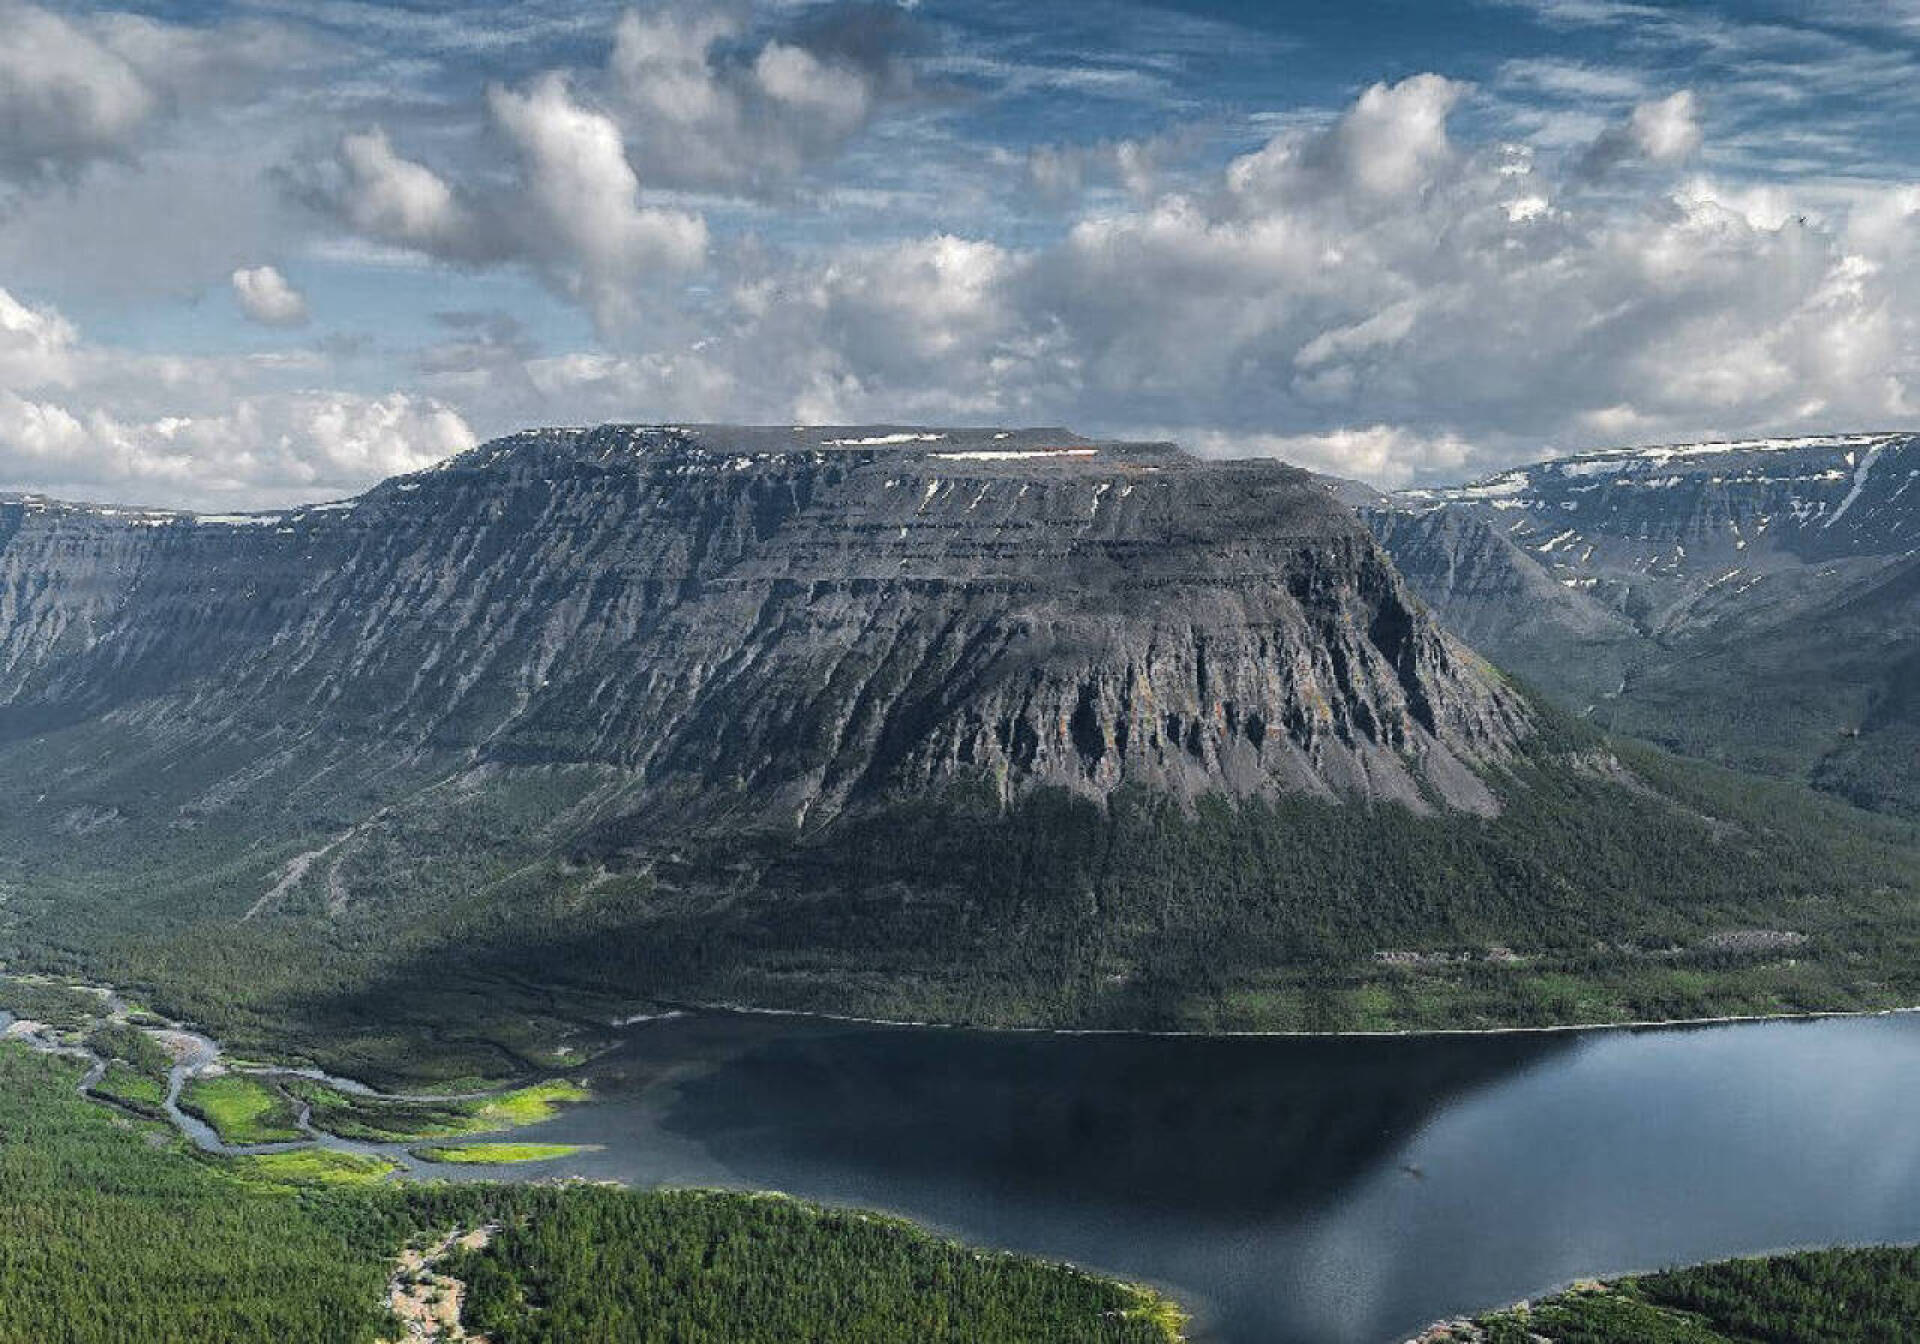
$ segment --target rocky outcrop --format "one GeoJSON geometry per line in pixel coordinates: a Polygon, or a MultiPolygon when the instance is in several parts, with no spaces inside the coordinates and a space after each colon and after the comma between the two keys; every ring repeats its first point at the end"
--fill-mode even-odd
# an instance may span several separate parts
{"type": "Polygon", "coordinates": [[[1475,768],[1502,759],[1529,730],[1524,704],[1415,602],[1376,542],[1307,475],[1274,463],[1203,463],[1166,446],[1096,443],[1059,431],[614,427],[520,433],[340,504],[228,518],[105,510],[22,499],[6,505],[0,561],[0,733],[17,736],[95,716],[142,722],[177,744],[316,734],[505,765],[603,764],[636,781],[628,796],[666,824],[722,812],[814,823],[864,799],[977,779],[1008,796],[1041,784],[1102,796],[1126,783],[1191,796],[1291,792],[1489,810],[1494,803],[1475,768]]]}

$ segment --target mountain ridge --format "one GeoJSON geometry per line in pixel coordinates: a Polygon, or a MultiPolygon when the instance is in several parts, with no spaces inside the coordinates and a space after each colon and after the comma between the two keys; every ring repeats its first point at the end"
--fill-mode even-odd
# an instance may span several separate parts
{"type": "Polygon", "coordinates": [[[1888,431],[1601,450],[1512,468],[1466,486],[1405,491],[1361,510],[1417,592],[1450,627],[1578,712],[1690,754],[1814,781],[1865,805],[1920,812],[1920,724],[1902,685],[1920,630],[1920,600],[1899,580],[1920,552],[1920,434],[1888,431]]]}

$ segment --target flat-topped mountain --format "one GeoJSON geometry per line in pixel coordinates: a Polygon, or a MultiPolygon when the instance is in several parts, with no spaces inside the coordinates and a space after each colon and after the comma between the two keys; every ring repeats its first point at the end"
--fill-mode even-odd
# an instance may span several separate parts
{"type": "Polygon", "coordinates": [[[1920,722],[1912,715],[1920,660],[1920,434],[1876,433],[1676,445],[1588,453],[1517,468],[1469,486],[1402,493],[1361,509],[1415,589],[1452,628],[1496,660],[1609,724],[1717,759],[1815,778],[1861,801],[1920,811],[1920,722]]]}
{"type": "Polygon", "coordinates": [[[1470,764],[1499,758],[1527,728],[1521,703],[1417,607],[1367,532],[1299,472],[1269,462],[1203,463],[1165,445],[1094,443],[1060,431],[615,426],[517,434],[341,503],[275,513],[205,517],[21,502],[0,508],[0,734],[31,732],[84,715],[164,713],[181,739],[321,730],[506,764],[602,764],[633,774],[635,806],[746,810],[815,821],[850,799],[979,775],[1006,797],[1037,783],[1103,796],[1125,782],[1179,794],[1293,792],[1486,809],[1493,801],[1470,764]]]}
{"type": "Polygon", "coordinates": [[[1920,551],[1920,435],[1864,434],[1678,445],[1588,453],[1518,468],[1469,486],[1405,492],[1391,500],[1395,508],[1416,514],[1437,506],[1468,506],[1499,522],[1502,532],[1564,584],[1591,591],[1652,634],[1686,624],[1703,595],[1703,585],[1750,587],[1780,572],[1920,551]]]}
{"type": "MultiPolygon", "coordinates": [[[[1163,444],[1098,442],[1060,431],[875,427],[613,426],[518,433],[345,501],[271,512],[205,516],[16,499],[0,505],[0,960],[108,979],[236,1041],[318,1050],[353,1076],[404,1073],[420,1038],[456,1074],[560,1066],[556,1038],[584,1049],[604,1021],[661,998],[983,1022],[1286,1028],[1561,1020],[1727,1010],[1749,982],[1698,976],[1729,929],[1791,930],[1794,958],[1775,991],[1827,1002],[1875,1001],[1874,991],[1830,984],[1817,932],[1838,882],[1870,902],[1905,901],[1920,859],[1826,819],[1784,829],[1728,791],[1616,746],[1529,697],[1435,620],[1358,517],[1314,476],[1272,461],[1204,462],[1163,444]]],[[[1536,593],[1586,596],[1533,561],[1536,593]]],[[[1533,555],[1502,532],[1486,531],[1488,557],[1533,555]]]]}

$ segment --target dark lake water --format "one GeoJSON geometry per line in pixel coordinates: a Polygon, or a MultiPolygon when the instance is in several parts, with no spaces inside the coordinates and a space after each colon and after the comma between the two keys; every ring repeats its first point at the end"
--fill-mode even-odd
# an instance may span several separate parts
{"type": "Polygon", "coordinates": [[[606,1146],[555,1166],[639,1184],[728,1184],[890,1209],[969,1240],[1061,1258],[1164,1286],[1198,1314],[1198,1338],[1225,1344],[1385,1344],[1436,1318],[1529,1296],[1581,1276],[1807,1245],[1920,1238],[1920,1016],[1566,1034],[1347,1039],[1080,1037],[838,1025],[794,1019],[701,1015],[634,1025],[601,1081],[604,1098],[523,1135],[606,1146]]]}

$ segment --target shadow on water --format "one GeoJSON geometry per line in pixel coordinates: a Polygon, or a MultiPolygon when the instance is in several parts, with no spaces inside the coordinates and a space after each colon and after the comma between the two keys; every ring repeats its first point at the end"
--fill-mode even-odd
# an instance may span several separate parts
{"type": "Polygon", "coordinates": [[[599,1100],[539,1128],[540,1139],[605,1145],[568,1163],[569,1173],[649,1184],[729,1184],[896,1211],[972,1241],[1051,1256],[1161,1284],[1198,1311],[1206,1344],[1387,1344],[1444,1315],[1497,1305],[1577,1278],[1798,1246],[1920,1239],[1920,1142],[1908,1119],[1920,1105],[1920,1018],[1761,1023],[1682,1030],[1412,1038],[1175,1038],[1038,1035],[879,1027],[727,1014],[701,1014],[636,1026],[596,1080],[599,1100]]]}
{"type": "MultiPolygon", "coordinates": [[[[894,1211],[971,1241],[1059,1258],[1163,1285],[1199,1314],[1202,1341],[1243,1344],[1336,1339],[1299,1318],[1299,1301],[1324,1289],[1311,1265],[1310,1229],[1380,1181],[1416,1183],[1395,1164],[1435,1116],[1577,1049],[1575,1037],[1538,1035],[1445,1039],[1191,1038],[1010,1033],[868,1026],[728,1013],[705,1013],[638,1026],[595,1073],[596,1101],[528,1133],[545,1141],[600,1144],[598,1151],[566,1163],[569,1174],[647,1184],[727,1184],[894,1211]]],[[[1357,1318],[1345,1338],[1370,1340],[1375,1326],[1357,1318]]]]}
{"type": "Polygon", "coordinates": [[[1440,1317],[1530,1296],[1576,1278],[1811,1245],[1920,1240],[1920,1015],[1586,1033],[1394,1038],[1237,1038],[1058,1035],[876,1026],[742,1013],[696,1012],[634,1022],[592,1067],[595,1099],[523,1132],[526,1139],[581,1147],[536,1169],[431,1169],[445,1179],[581,1177],[650,1185],[729,1185],[891,1210],[978,1243],[1036,1253],[1159,1283],[1197,1311],[1204,1344],[1387,1344],[1440,1317]]]}
{"type": "Polygon", "coordinates": [[[1152,1211],[1155,1217],[1199,1217],[1215,1224],[1250,1223],[1304,1213],[1332,1198],[1399,1148],[1429,1116],[1462,1094],[1520,1071],[1567,1047],[1565,1037],[1513,1035],[1466,1041],[1059,1036],[812,1027],[784,1031],[732,1054],[679,1085],[662,1128],[701,1142],[728,1167],[775,1176],[841,1167],[930,1194],[942,1189],[1076,1207],[1091,1214],[1152,1211]]]}

